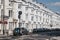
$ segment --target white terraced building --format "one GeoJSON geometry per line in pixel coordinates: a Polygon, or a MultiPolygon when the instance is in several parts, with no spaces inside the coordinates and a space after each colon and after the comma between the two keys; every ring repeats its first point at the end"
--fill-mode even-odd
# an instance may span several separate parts
{"type": "Polygon", "coordinates": [[[4,31],[5,35],[7,31],[9,34],[12,34],[13,29],[19,27],[19,23],[21,28],[22,27],[23,27],[27,29],[28,30],[30,31],[28,32],[33,32],[31,31],[35,28],[49,28],[47,29],[56,28],[60,28],[60,15],[59,15],[45,7],[42,3],[38,3],[35,1],[34,3],[34,0],[0,0],[0,34],[3,34],[3,29],[4,31]],[[20,24],[19,21],[19,17],[18,19],[19,11],[23,11],[22,12],[20,19],[20,24]]]}

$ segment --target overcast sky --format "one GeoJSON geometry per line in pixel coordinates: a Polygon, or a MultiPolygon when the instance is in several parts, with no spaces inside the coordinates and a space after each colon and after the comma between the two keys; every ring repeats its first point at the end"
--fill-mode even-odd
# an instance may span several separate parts
{"type": "Polygon", "coordinates": [[[60,0],[37,0],[37,2],[45,4],[47,7],[48,8],[55,12],[60,12],[60,0]]]}

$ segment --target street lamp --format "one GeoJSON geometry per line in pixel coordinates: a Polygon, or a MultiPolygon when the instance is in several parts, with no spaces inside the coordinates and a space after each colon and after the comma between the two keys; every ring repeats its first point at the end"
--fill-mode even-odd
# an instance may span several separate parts
{"type": "Polygon", "coordinates": [[[18,13],[19,23],[19,29],[20,27],[20,19],[22,12],[23,11],[19,11],[18,13]]]}
{"type": "MultiPolygon", "coordinates": [[[[19,11],[18,13],[19,23],[19,28],[20,26],[20,16],[22,13],[22,11],[19,11]]],[[[19,3],[21,2],[16,2],[16,0],[11,0],[12,3],[13,1],[13,6],[15,1],[15,3],[19,3]]],[[[12,8],[12,10],[13,10],[13,9],[12,8]]]]}

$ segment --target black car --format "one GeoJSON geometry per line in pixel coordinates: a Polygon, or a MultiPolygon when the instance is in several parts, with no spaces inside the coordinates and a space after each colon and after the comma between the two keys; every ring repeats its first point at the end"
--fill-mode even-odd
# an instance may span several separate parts
{"type": "Polygon", "coordinates": [[[33,31],[31,32],[36,33],[40,33],[46,31],[42,28],[37,28],[39,29],[33,29],[33,31]]]}
{"type": "Polygon", "coordinates": [[[37,34],[43,33],[50,32],[50,29],[44,28],[39,28],[37,29],[33,29],[33,33],[39,33],[37,34]]]}
{"type": "Polygon", "coordinates": [[[16,28],[13,30],[13,34],[14,36],[23,35],[27,35],[28,34],[28,30],[24,28],[16,28]]]}
{"type": "Polygon", "coordinates": [[[52,36],[60,36],[60,29],[51,29],[43,28],[39,28],[37,29],[33,29],[32,33],[33,32],[35,34],[40,34],[52,36]]]}

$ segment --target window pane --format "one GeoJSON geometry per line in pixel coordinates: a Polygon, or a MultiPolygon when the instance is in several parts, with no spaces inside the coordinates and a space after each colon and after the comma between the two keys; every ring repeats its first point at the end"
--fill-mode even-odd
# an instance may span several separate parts
{"type": "Polygon", "coordinates": [[[26,14],[26,19],[28,19],[28,14],[26,14]]]}
{"type": "Polygon", "coordinates": [[[4,0],[1,0],[1,4],[5,3],[4,2],[4,0]]]}
{"type": "Polygon", "coordinates": [[[18,4],[18,8],[21,8],[21,4],[18,4]]]}
{"type": "Polygon", "coordinates": [[[32,22],[34,17],[32,16],[31,16],[31,17],[32,22]]]}
{"type": "Polygon", "coordinates": [[[13,23],[11,22],[9,22],[9,29],[12,30],[13,30],[14,26],[13,28],[13,23]]]}
{"type": "Polygon", "coordinates": [[[9,10],[9,17],[12,17],[12,10],[9,10]]]}

